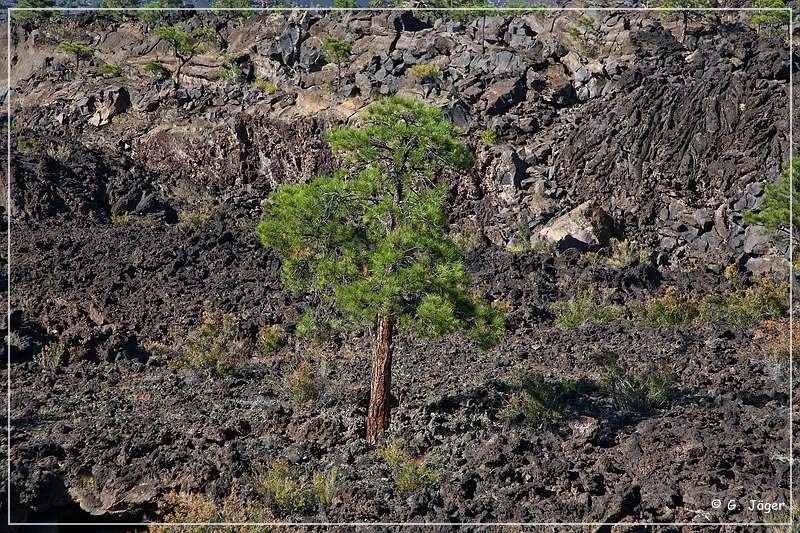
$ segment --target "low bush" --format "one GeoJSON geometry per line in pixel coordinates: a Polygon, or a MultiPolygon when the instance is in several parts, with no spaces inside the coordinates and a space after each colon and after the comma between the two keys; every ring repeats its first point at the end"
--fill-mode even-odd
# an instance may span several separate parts
{"type": "Polygon", "coordinates": [[[97,75],[102,76],[117,77],[122,75],[122,71],[121,67],[115,64],[110,63],[106,63],[99,66],[95,69],[97,75]]]}
{"type": "Polygon", "coordinates": [[[706,319],[720,320],[732,327],[737,328],[752,327],[763,320],[778,318],[784,316],[788,309],[788,284],[775,282],[767,276],[754,278],[750,287],[744,288],[735,283],[733,289],[724,293],[707,296],[703,301],[700,310],[701,315],[706,319]]]}
{"type": "Polygon", "coordinates": [[[324,506],[329,506],[332,502],[336,492],[337,483],[337,479],[339,472],[338,468],[334,467],[325,472],[313,474],[312,483],[313,492],[318,502],[324,506]]]}
{"type": "Polygon", "coordinates": [[[670,396],[670,391],[675,379],[674,375],[669,369],[645,375],[635,375],[631,372],[624,369],[615,362],[611,362],[608,366],[605,374],[600,384],[602,390],[609,394],[613,405],[618,411],[628,413],[646,413],[666,403],[670,396]]]}
{"type": "Polygon", "coordinates": [[[438,478],[437,470],[433,460],[428,455],[420,458],[414,458],[405,450],[403,441],[399,439],[390,439],[382,446],[377,449],[377,455],[385,461],[390,468],[396,488],[402,493],[412,493],[426,487],[435,482],[438,478]]]}
{"type": "Polygon", "coordinates": [[[594,252],[587,253],[586,257],[590,262],[600,264],[615,270],[620,270],[634,264],[640,264],[648,266],[652,265],[652,252],[648,247],[644,246],[633,240],[626,239],[620,240],[612,238],[610,242],[610,250],[608,255],[604,255],[594,252]]]}
{"type": "Polygon", "coordinates": [[[751,349],[751,353],[754,357],[778,364],[788,364],[790,353],[790,322],[787,317],[783,319],[770,319],[762,321],[759,325],[754,335],[751,349]]]}
{"type": "Polygon", "coordinates": [[[488,145],[492,145],[497,144],[498,140],[498,136],[496,130],[492,128],[487,128],[481,132],[480,138],[483,143],[488,145]]]}
{"type": "MultiPolygon", "coordinates": [[[[266,523],[275,521],[275,517],[257,502],[247,501],[238,495],[234,488],[224,499],[221,504],[203,495],[170,492],[158,504],[156,513],[160,521],[166,523],[200,523],[219,522],[242,523],[266,523]]],[[[152,533],[211,533],[221,530],[218,526],[204,526],[200,525],[188,526],[153,525],[148,528],[152,533]]],[[[273,527],[265,526],[244,525],[240,526],[228,526],[224,530],[233,533],[265,533],[274,531],[273,527]]]]}
{"type": "Polygon", "coordinates": [[[196,229],[208,224],[217,213],[219,209],[210,200],[205,202],[199,207],[192,209],[188,209],[178,212],[178,223],[185,227],[196,229]]]}
{"type": "Polygon", "coordinates": [[[292,403],[297,407],[302,408],[307,407],[315,402],[319,397],[323,387],[322,382],[317,373],[309,361],[302,361],[300,364],[286,373],[285,378],[290,394],[292,403]]]}
{"type": "Polygon", "coordinates": [[[552,303],[550,309],[556,316],[555,323],[558,328],[565,330],[575,328],[586,322],[606,323],[615,319],[619,314],[619,309],[610,303],[610,298],[613,293],[612,289],[599,289],[592,285],[582,289],[577,290],[574,296],[567,300],[552,303]]]}
{"type": "Polygon", "coordinates": [[[264,79],[260,78],[256,78],[252,83],[255,87],[266,93],[270,95],[274,94],[277,90],[277,86],[274,82],[264,79]]]}
{"type": "Polygon", "coordinates": [[[442,72],[440,67],[435,64],[417,64],[411,66],[408,70],[409,75],[416,78],[425,79],[437,79],[442,77],[442,72]]]}
{"type": "Polygon", "coordinates": [[[573,381],[562,384],[549,384],[538,374],[529,374],[524,372],[515,374],[512,378],[511,385],[513,391],[505,408],[501,414],[502,417],[508,420],[522,419],[533,425],[541,425],[547,423],[556,424],[562,420],[566,399],[576,390],[577,386],[573,381]]]}
{"type": "Polygon", "coordinates": [[[236,339],[237,329],[237,322],[235,316],[214,310],[205,309],[200,325],[192,331],[180,342],[176,357],[173,362],[173,366],[184,366],[207,371],[211,374],[218,376],[226,376],[238,373],[244,365],[246,356],[244,343],[236,339]]]}
{"type": "Polygon", "coordinates": [[[276,353],[287,344],[287,337],[283,329],[279,326],[274,325],[262,328],[259,334],[258,341],[259,352],[264,357],[272,355],[276,353]]]}
{"type": "Polygon", "coordinates": [[[299,512],[306,508],[309,501],[310,491],[305,481],[302,480],[301,472],[293,468],[284,460],[277,460],[270,465],[266,472],[256,474],[252,481],[256,493],[262,500],[271,504],[280,513],[284,515],[299,512]]]}
{"type": "Polygon", "coordinates": [[[675,287],[669,287],[662,296],[650,300],[634,307],[636,313],[639,317],[640,323],[645,326],[661,328],[690,323],[700,315],[700,302],[696,296],[681,294],[675,287]]]}
{"type": "Polygon", "coordinates": [[[150,61],[143,67],[143,71],[154,76],[158,78],[167,78],[171,75],[168,69],[159,61],[150,61]]]}
{"type": "Polygon", "coordinates": [[[57,368],[61,363],[66,351],[64,340],[58,340],[49,343],[42,348],[35,358],[35,360],[42,368],[49,369],[57,368]]]}

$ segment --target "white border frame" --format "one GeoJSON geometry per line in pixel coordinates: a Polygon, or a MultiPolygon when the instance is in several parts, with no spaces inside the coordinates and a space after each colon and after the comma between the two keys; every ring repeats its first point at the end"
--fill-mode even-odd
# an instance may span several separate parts
{"type": "Polygon", "coordinates": [[[352,8],[320,7],[222,8],[205,7],[147,8],[92,8],[86,7],[6,8],[7,42],[7,89],[6,96],[7,118],[7,196],[6,200],[7,234],[7,418],[7,520],[8,526],[53,526],[122,527],[175,526],[179,527],[202,526],[230,527],[253,526],[259,527],[302,526],[336,526],[359,527],[384,526],[426,526],[430,527],[455,526],[489,527],[560,526],[586,526],[659,527],[663,526],[720,527],[793,527],[795,521],[793,514],[793,289],[794,282],[793,259],[793,155],[793,52],[794,15],[792,7],[779,8],[731,7],[701,8],[676,8],[669,11],[708,12],[789,12],[788,40],[789,44],[789,85],[788,89],[789,107],[789,206],[790,210],[789,231],[789,451],[789,521],[778,523],[754,522],[712,522],[708,523],[686,522],[454,522],[214,522],[207,523],[123,522],[11,522],[11,335],[11,189],[11,102],[12,98],[11,75],[11,25],[13,12],[48,10],[65,12],[100,11],[192,11],[196,12],[245,11],[257,13],[299,11],[428,11],[435,12],[503,10],[510,11],[584,12],[588,11],[609,12],[660,12],[666,9],[650,7],[515,7],[493,6],[495,7],[434,8],[387,7],[381,8],[362,7],[352,8]]]}

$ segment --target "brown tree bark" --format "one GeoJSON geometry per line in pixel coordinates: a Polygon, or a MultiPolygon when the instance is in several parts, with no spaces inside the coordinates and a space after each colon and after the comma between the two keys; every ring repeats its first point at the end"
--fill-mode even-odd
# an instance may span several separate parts
{"type": "Polygon", "coordinates": [[[389,316],[379,315],[376,320],[375,336],[373,348],[373,356],[370,397],[367,418],[367,427],[366,436],[369,443],[374,444],[381,433],[389,426],[391,406],[390,401],[391,379],[391,369],[393,350],[393,325],[389,316]]]}

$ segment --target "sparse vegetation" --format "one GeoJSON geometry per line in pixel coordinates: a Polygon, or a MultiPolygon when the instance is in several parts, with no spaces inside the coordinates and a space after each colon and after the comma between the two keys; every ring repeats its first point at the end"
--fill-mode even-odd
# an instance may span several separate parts
{"type": "Polygon", "coordinates": [[[56,160],[63,162],[67,162],[71,155],[71,151],[66,144],[62,144],[52,145],[52,144],[48,146],[47,151],[48,156],[56,160]]]}
{"type": "Polygon", "coordinates": [[[395,485],[400,492],[407,493],[415,492],[435,482],[439,477],[433,460],[427,456],[416,458],[409,455],[405,448],[405,443],[400,439],[393,438],[388,440],[384,445],[378,448],[377,455],[385,461],[391,470],[395,485]]]}
{"type": "Polygon", "coordinates": [[[498,136],[496,130],[492,128],[487,128],[481,132],[480,138],[483,143],[488,145],[492,145],[497,144],[498,140],[498,136]]]}
{"type": "Polygon", "coordinates": [[[210,200],[206,200],[199,208],[193,209],[186,209],[178,212],[178,222],[179,224],[188,228],[196,229],[201,227],[210,222],[218,212],[217,206],[210,200]]]}
{"type": "Polygon", "coordinates": [[[699,299],[693,295],[681,294],[675,287],[669,287],[662,296],[654,298],[634,307],[642,325],[652,327],[661,328],[690,323],[700,315],[700,306],[699,299]]]}
{"type": "Polygon", "coordinates": [[[762,321],[758,326],[754,335],[751,353],[753,356],[777,364],[788,364],[790,352],[790,322],[787,317],[783,319],[770,319],[762,321]]]}
{"type": "Polygon", "coordinates": [[[411,66],[408,70],[410,76],[424,80],[432,80],[442,78],[442,73],[441,68],[435,64],[416,64],[411,66]]]}
{"type": "Polygon", "coordinates": [[[287,344],[287,337],[285,331],[279,326],[272,325],[261,329],[258,339],[259,352],[264,357],[266,357],[274,354],[287,344]]]}
{"type": "Polygon", "coordinates": [[[313,474],[312,483],[313,492],[319,503],[324,506],[330,506],[336,493],[337,483],[337,479],[339,472],[339,468],[333,467],[325,472],[313,474]]]}
{"type": "Polygon", "coordinates": [[[286,383],[290,393],[292,402],[297,408],[304,408],[314,403],[319,397],[323,387],[322,382],[315,369],[309,361],[301,361],[298,365],[287,372],[285,377],[286,383]]]}
{"type": "Polygon", "coordinates": [[[204,370],[213,375],[222,377],[237,373],[244,366],[245,356],[245,347],[243,343],[237,340],[237,321],[234,315],[211,309],[205,309],[202,318],[198,327],[187,335],[180,343],[177,348],[177,357],[172,361],[173,366],[186,366],[200,370],[204,370]]]}
{"type": "Polygon", "coordinates": [[[293,468],[284,460],[275,460],[265,472],[256,474],[252,481],[256,494],[264,501],[272,505],[276,511],[283,515],[300,512],[307,506],[311,492],[307,484],[302,479],[300,472],[293,468]]]}
{"type": "Polygon", "coordinates": [[[606,289],[598,289],[594,284],[585,288],[577,290],[574,296],[566,300],[552,303],[550,309],[556,315],[555,324],[561,329],[573,329],[584,323],[591,322],[603,323],[613,321],[619,314],[619,308],[611,304],[610,299],[614,290],[606,289]]]}
{"type": "Polygon", "coordinates": [[[546,423],[558,424],[563,418],[563,412],[567,398],[576,390],[577,386],[573,381],[562,384],[551,384],[546,382],[542,376],[525,372],[518,372],[512,377],[511,384],[512,393],[506,407],[502,413],[502,417],[511,420],[521,419],[533,425],[540,425],[546,423]]]}
{"type": "MultiPolygon", "coordinates": [[[[258,502],[244,500],[234,488],[224,499],[221,504],[201,494],[178,493],[174,492],[168,493],[158,504],[156,514],[161,522],[181,524],[192,523],[196,524],[225,522],[230,523],[246,523],[250,524],[274,522],[276,518],[270,513],[258,502]]],[[[182,526],[160,525],[150,525],[149,530],[154,533],[212,533],[220,530],[219,526],[207,525],[182,526]]],[[[275,530],[268,526],[242,525],[240,526],[228,526],[223,529],[232,533],[267,533],[275,530]]]]}
{"type": "Polygon", "coordinates": [[[120,66],[115,64],[109,63],[104,63],[95,69],[96,74],[100,76],[114,77],[118,77],[122,75],[122,70],[120,66]]]}
{"type": "Polygon", "coordinates": [[[269,95],[275,94],[277,90],[277,86],[274,82],[260,78],[256,78],[252,83],[257,88],[261,90],[269,95]]]}
{"type": "Polygon", "coordinates": [[[65,342],[62,340],[58,340],[49,343],[42,348],[35,358],[40,367],[47,369],[55,369],[60,365],[66,351],[65,342]]]}
{"type": "Polygon", "coordinates": [[[127,224],[130,220],[130,213],[122,213],[118,214],[111,214],[111,223],[114,225],[122,225],[127,224]]]}
{"type": "Polygon", "coordinates": [[[221,80],[232,82],[238,82],[244,78],[241,68],[235,59],[226,55],[222,55],[222,65],[218,71],[218,75],[221,80]]]}
{"type": "Polygon", "coordinates": [[[616,361],[616,356],[612,355],[612,359],[600,384],[602,390],[609,394],[613,405],[621,413],[645,413],[664,405],[669,399],[672,385],[675,381],[675,374],[669,370],[663,370],[639,375],[635,375],[632,371],[623,369],[616,361]]]}
{"type": "Polygon", "coordinates": [[[700,311],[703,318],[720,320],[732,327],[739,328],[751,327],[766,319],[783,317],[788,308],[788,285],[784,283],[777,283],[766,276],[760,276],[753,279],[749,287],[745,288],[735,284],[733,289],[721,294],[716,294],[708,296],[703,300],[700,311]]]}
{"type": "Polygon", "coordinates": [[[590,262],[598,263],[615,270],[620,270],[634,264],[638,264],[648,266],[652,266],[652,251],[648,248],[632,240],[627,239],[623,240],[612,238],[610,241],[610,251],[608,255],[604,255],[594,252],[589,252],[585,255],[590,262]]]}

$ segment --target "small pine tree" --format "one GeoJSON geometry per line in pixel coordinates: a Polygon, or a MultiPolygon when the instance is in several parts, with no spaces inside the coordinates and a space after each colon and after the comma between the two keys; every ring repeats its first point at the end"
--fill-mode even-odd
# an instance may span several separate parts
{"type": "Polygon", "coordinates": [[[76,72],[79,70],[81,59],[90,59],[94,54],[93,49],[81,43],[69,41],[64,41],[59,44],[58,48],[68,54],[75,56],[76,72]]]}
{"type": "Polygon", "coordinates": [[[661,12],[663,16],[670,17],[679,13],[682,19],[682,26],[681,41],[685,40],[686,32],[690,18],[698,19],[703,16],[703,11],[690,11],[686,9],[696,9],[714,7],[714,0],[664,0],[661,6],[661,12]]]}
{"type": "Polygon", "coordinates": [[[14,19],[19,21],[38,18],[47,19],[56,15],[57,11],[49,9],[55,6],[54,0],[20,0],[14,7],[15,10],[10,14],[14,19]]]}
{"type": "Polygon", "coordinates": [[[340,127],[326,135],[334,151],[343,156],[343,165],[333,176],[319,177],[307,183],[282,187],[267,199],[264,218],[256,230],[262,244],[273,248],[282,259],[282,279],[289,290],[315,294],[340,313],[348,325],[371,331],[373,338],[373,357],[366,437],[372,444],[389,424],[392,359],[397,331],[411,331],[423,337],[434,337],[461,330],[468,330],[483,348],[499,342],[504,326],[502,315],[493,307],[484,304],[469,293],[469,280],[463,264],[463,248],[447,236],[446,189],[436,180],[445,171],[466,172],[474,165],[473,155],[455,140],[452,127],[439,110],[407,98],[389,97],[372,104],[361,117],[361,127],[340,127]]]}
{"type": "Polygon", "coordinates": [[[206,44],[216,41],[216,37],[214,33],[210,28],[203,26],[197,28],[189,32],[183,30],[176,26],[164,26],[157,29],[158,36],[170,46],[173,54],[179,62],[173,74],[177,84],[180,84],[180,78],[182,70],[196,55],[206,52],[206,44]]]}
{"type": "MultiPolygon", "coordinates": [[[[761,225],[772,231],[780,230],[788,233],[790,222],[796,234],[800,229],[800,157],[794,157],[782,172],[778,183],[765,183],[765,194],[761,205],[757,211],[745,211],[744,216],[745,223],[750,224],[761,225]]],[[[793,239],[798,239],[795,234],[793,239]]]]}
{"type": "Polygon", "coordinates": [[[325,38],[325,39],[322,45],[322,50],[327,60],[337,65],[337,92],[341,87],[341,71],[342,63],[349,58],[353,46],[348,42],[329,36],[325,38]]]}
{"type": "Polygon", "coordinates": [[[760,11],[751,17],[750,22],[757,30],[770,32],[775,29],[788,25],[791,11],[784,0],[756,0],[753,7],[766,9],[764,11],[760,11]]]}
{"type": "Polygon", "coordinates": [[[255,11],[252,7],[251,0],[213,0],[211,6],[214,10],[218,10],[218,13],[232,18],[246,18],[255,14],[255,11]]]}

